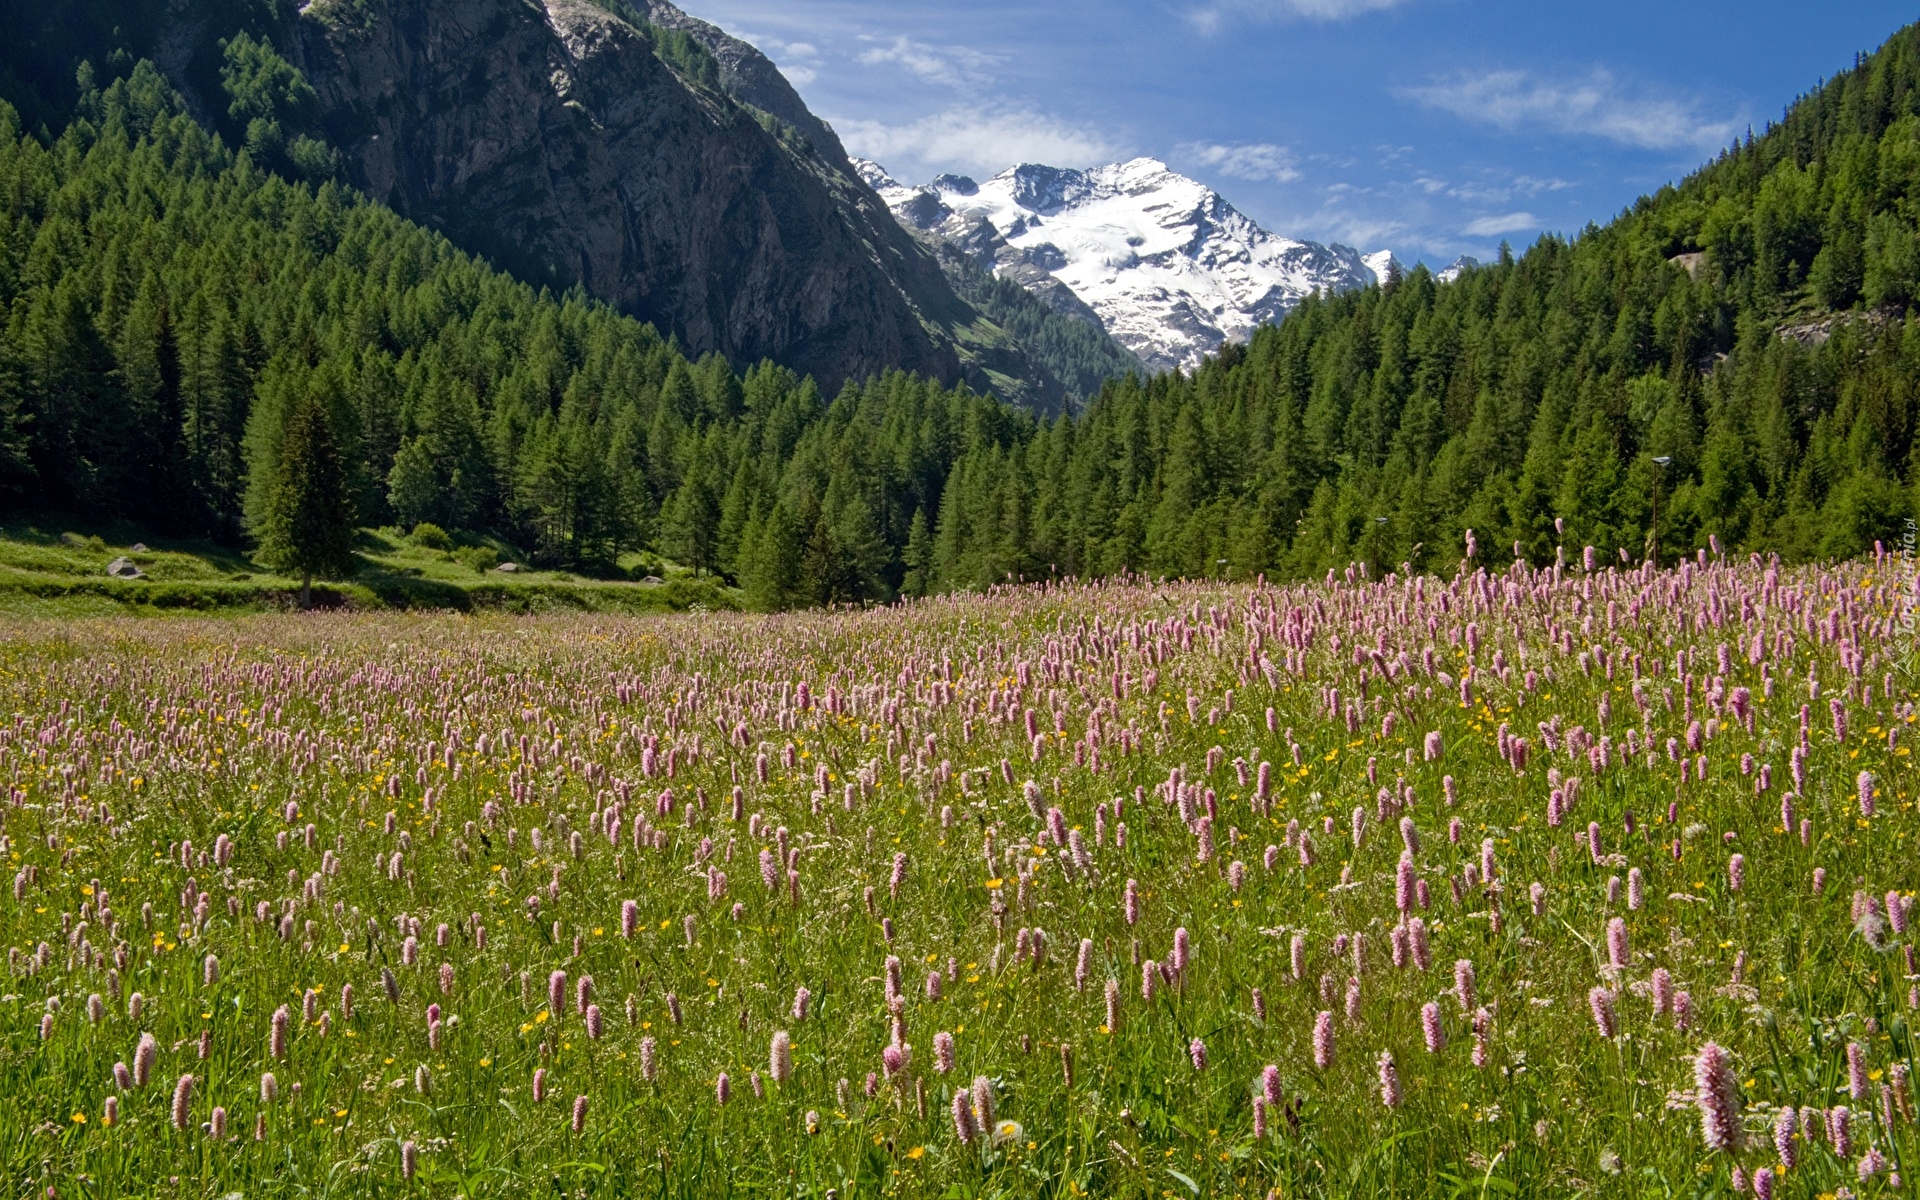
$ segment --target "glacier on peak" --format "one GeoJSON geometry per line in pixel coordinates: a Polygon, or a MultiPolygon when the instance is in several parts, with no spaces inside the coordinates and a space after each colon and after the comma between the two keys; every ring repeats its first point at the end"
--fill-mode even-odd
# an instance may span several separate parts
{"type": "Polygon", "coordinates": [[[983,181],[943,174],[924,187],[902,186],[877,163],[856,159],[855,168],[909,230],[937,246],[963,254],[981,267],[1022,284],[1060,312],[1096,321],[1152,370],[1191,369],[1226,342],[1244,342],[1259,325],[1275,321],[1309,294],[1366,287],[1384,279],[1391,252],[1364,255],[1349,247],[1292,239],[1266,231],[1205,185],[1179,174],[1155,158],[1139,159],[1081,170],[1024,162],[983,181]]]}

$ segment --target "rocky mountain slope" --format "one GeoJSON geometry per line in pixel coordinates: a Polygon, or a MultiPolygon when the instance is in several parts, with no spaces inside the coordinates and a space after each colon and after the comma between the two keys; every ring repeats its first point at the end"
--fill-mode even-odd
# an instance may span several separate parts
{"type": "Polygon", "coordinates": [[[855,166],[888,204],[898,220],[927,242],[959,251],[987,270],[1019,282],[1061,313],[1096,321],[1151,369],[1190,369],[1225,342],[1240,342],[1315,291],[1344,291],[1377,283],[1392,257],[1385,251],[1366,257],[1350,247],[1294,240],[1267,232],[1210,189],[1149,157],[1083,171],[1023,163],[983,182],[947,174],[922,187],[903,187],[874,162],[856,161],[855,166]]]}
{"type": "MultiPolygon", "coordinates": [[[[329,115],[326,124],[353,180],[374,196],[524,276],[582,287],[673,334],[695,352],[716,351],[741,364],[771,357],[836,388],[841,380],[897,367],[952,380],[962,372],[949,330],[974,320],[929,257],[887,227],[826,128],[811,119],[766,59],[708,26],[697,28],[696,45],[716,44],[727,56],[682,53],[678,68],[659,54],[660,32],[584,0],[375,0],[372,19],[356,24],[316,19],[316,4],[297,25],[302,65],[329,115]],[[728,83],[786,116],[732,95],[728,83]],[[708,60],[725,71],[703,78],[708,60]]],[[[655,4],[661,16],[680,16],[670,5],[655,4]]]]}

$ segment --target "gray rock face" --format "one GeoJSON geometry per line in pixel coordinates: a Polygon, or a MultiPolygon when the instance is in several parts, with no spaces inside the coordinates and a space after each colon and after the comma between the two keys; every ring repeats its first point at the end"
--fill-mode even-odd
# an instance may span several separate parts
{"type": "Polygon", "coordinates": [[[119,579],[137,580],[146,578],[143,571],[129,558],[122,556],[116,558],[109,563],[106,569],[107,575],[119,579]]]}
{"type": "Polygon", "coordinates": [[[895,367],[954,381],[963,373],[948,331],[975,319],[928,253],[913,241],[851,167],[837,139],[758,51],[658,0],[633,4],[653,25],[680,29],[710,50],[720,71],[719,91],[684,78],[653,52],[652,34],[585,0],[371,0],[360,22],[300,21],[299,63],[322,98],[330,137],[346,158],[350,175],[368,194],[531,281],[582,287],[677,338],[694,353],[718,351],[741,366],[767,357],[819,378],[825,388],[895,367]]]}
{"type": "Polygon", "coordinates": [[[776,66],[752,45],[731,36],[712,24],[693,17],[664,0],[644,0],[640,7],[648,21],[656,26],[683,31],[699,42],[715,57],[723,89],[733,98],[786,122],[811,142],[824,163],[842,172],[852,171],[848,157],[836,134],[812,113],[776,66]]]}

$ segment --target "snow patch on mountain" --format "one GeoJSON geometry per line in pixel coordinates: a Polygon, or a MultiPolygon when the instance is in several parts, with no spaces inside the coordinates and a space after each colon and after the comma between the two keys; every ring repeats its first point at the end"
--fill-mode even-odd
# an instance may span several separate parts
{"type": "Polygon", "coordinates": [[[1436,280],[1443,283],[1452,282],[1467,272],[1481,266],[1480,261],[1470,256],[1463,255],[1435,275],[1436,280]]]}
{"type": "Polygon", "coordinates": [[[889,175],[886,170],[877,163],[862,158],[852,158],[850,160],[858,176],[879,194],[889,190],[898,189],[902,186],[889,175]]]}
{"type": "Polygon", "coordinates": [[[924,187],[902,186],[877,164],[856,159],[856,169],[905,226],[926,240],[962,252],[984,268],[1017,280],[1059,311],[1092,316],[1151,369],[1192,368],[1227,341],[1243,342],[1263,323],[1273,322],[1311,293],[1368,287],[1384,278],[1390,252],[1364,256],[1354,248],[1290,239],[1264,230],[1210,189],[1149,157],[1083,171],[1022,163],[984,182],[943,174],[924,187]]]}
{"type": "Polygon", "coordinates": [[[1391,273],[1397,272],[1404,277],[1404,268],[1390,250],[1384,250],[1362,256],[1362,261],[1372,273],[1376,282],[1383,284],[1387,282],[1391,273]]]}

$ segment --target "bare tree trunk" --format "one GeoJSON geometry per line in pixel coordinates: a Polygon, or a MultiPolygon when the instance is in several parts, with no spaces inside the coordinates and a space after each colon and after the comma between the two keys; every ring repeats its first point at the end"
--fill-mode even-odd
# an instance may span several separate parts
{"type": "Polygon", "coordinates": [[[303,578],[301,602],[303,610],[312,610],[312,573],[309,571],[304,573],[303,578]]]}

